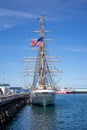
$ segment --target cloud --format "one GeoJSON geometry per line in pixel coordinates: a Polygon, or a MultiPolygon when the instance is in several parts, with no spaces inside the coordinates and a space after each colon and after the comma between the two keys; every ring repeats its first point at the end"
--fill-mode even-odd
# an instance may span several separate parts
{"type": "Polygon", "coordinates": [[[72,48],[71,51],[78,52],[87,52],[87,48],[81,48],[83,49],[77,48],[72,48]]]}
{"type": "Polygon", "coordinates": [[[69,51],[76,52],[84,52],[82,53],[87,52],[87,48],[66,48],[64,49],[69,51]]]}
{"type": "Polygon", "coordinates": [[[24,49],[22,50],[26,49],[24,50],[29,50],[29,47],[23,46],[7,46],[1,45],[3,46],[0,46],[1,51],[3,49],[10,49],[10,50],[14,49],[12,50],[17,49],[15,50],[20,49],[24,49]]]}
{"type": "Polygon", "coordinates": [[[46,17],[49,17],[48,20],[58,21],[68,19],[74,18],[77,19],[78,17],[81,18],[81,16],[85,18],[84,15],[87,16],[86,9],[86,4],[87,4],[86,0],[65,0],[67,1],[56,0],[52,1],[48,0],[49,1],[45,0],[39,0],[39,2],[36,1],[32,2],[34,1],[24,0],[19,0],[11,1],[13,0],[8,0],[8,2],[0,1],[1,8],[0,9],[0,30],[1,30],[13,27],[14,26],[20,24],[25,23],[27,19],[36,18],[38,17],[37,14],[39,15],[40,13],[40,16],[43,12],[47,15],[49,15],[46,17]]]}
{"type": "Polygon", "coordinates": [[[0,30],[4,30],[5,29],[10,28],[16,25],[25,23],[27,19],[32,19],[37,17],[37,16],[31,13],[29,13],[21,11],[17,11],[10,9],[8,9],[0,8],[0,30]]]}
{"type": "Polygon", "coordinates": [[[8,9],[0,8],[0,18],[1,16],[5,16],[8,17],[6,16],[11,17],[15,17],[13,16],[18,17],[31,18],[35,17],[35,15],[33,15],[33,14],[21,11],[17,11],[10,9],[8,9]]]}
{"type": "Polygon", "coordinates": [[[81,80],[87,80],[87,77],[76,77],[78,78],[74,78],[72,79],[81,80]]]}
{"type": "Polygon", "coordinates": [[[13,26],[11,24],[7,23],[1,23],[0,26],[0,31],[2,31],[4,29],[11,28],[13,26]]]}

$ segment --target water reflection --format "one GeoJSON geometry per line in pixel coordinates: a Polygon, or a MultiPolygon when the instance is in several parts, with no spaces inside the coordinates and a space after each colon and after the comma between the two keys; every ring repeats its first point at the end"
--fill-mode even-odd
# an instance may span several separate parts
{"type": "Polygon", "coordinates": [[[45,107],[47,108],[42,107],[38,106],[40,107],[36,106],[33,106],[33,104],[31,108],[31,113],[30,117],[31,121],[30,129],[33,130],[57,130],[56,126],[56,122],[57,118],[56,120],[57,113],[56,115],[56,109],[55,105],[49,106],[45,107]]]}
{"type": "Polygon", "coordinates": [[[7,129],[5,130],[58,130],[57,123],[58,117],[57,119],[58,113],[58,107],[57,110],[55,105],[49,106],[48,106],[45,108],[41,106],[33,106],[35,105],[28,106],[28,105],[24,107],[20,112],[9,125],[7,129]]]}

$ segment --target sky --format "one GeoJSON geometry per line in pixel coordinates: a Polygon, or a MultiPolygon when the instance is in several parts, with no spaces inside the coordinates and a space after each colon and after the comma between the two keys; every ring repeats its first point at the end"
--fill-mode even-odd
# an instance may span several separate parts
{"type": "Polygon", "coordinates": [[[51,31],[47,34],[45,34],[45,36],[52,39],[51,41],[47,43],[47,45],[49,52],[52,56],[57,56],[60,60],[61,58],[61,62],[57,63],[56,64],[56,65],[59,70],[63,70],[63,73],[58,73],[58,76],[54,78],[57,83],[59,87],[83,88],[87,88],[87,1],[85,0],[37,0],[39,1],[34,0],[30,1],[31,0],[14,0],[16,1],[8,0],[1,0],[0,3],[0,83],[8,83],[11,85],[9,86],[14,86],[23,87],[30,83],[31,83],[32,78],[23,76],[22,70],[23,70],[25,66],[23,62],[23,58],[27,56],[31,56],[36,55],[36,50],[31,49],[30,45],[31,43],[31,39],[34,38],[38,38],[39,34],[32,33],[33,30],[38,30],[39,28],[39,21],[36,19],[39,17],[43,14],[45,14],[45,29],[51,31]]]}

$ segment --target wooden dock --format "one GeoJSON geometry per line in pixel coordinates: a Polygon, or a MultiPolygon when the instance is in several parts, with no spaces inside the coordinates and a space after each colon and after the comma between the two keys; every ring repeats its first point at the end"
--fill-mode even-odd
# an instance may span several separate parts
{"type": "Polygon", "coordinates": [[[30,97],[30,93],[23,93],[21,94],[16,94],[4,95],[0,95],[0,130],[5,130],[6,123],[7,125],[11,120],[27,103],[27,100],[29,102],[30,97]]]}

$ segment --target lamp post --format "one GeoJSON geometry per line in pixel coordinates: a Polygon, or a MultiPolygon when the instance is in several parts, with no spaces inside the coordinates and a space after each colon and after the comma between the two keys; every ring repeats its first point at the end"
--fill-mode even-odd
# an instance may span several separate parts
{"type": "Polygon", "coordinates": [[[3,86],[5,82],[5,72],[3,72],[3,86]]]}

